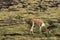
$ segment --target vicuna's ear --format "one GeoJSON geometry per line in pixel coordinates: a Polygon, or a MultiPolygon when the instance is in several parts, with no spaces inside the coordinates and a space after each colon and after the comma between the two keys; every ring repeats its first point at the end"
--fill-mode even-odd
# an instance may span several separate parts
{"type": "Polygon", "coordinates": [[[45,29],[47,30],[45,31],[50,32],[50,29],[48,28],[45,29]]]}

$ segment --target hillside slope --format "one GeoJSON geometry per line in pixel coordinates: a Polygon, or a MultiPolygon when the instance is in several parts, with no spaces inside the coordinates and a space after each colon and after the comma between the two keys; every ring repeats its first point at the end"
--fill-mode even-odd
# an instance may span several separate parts
{"type": "MultiPolygon", "coordinates": [[[[20,0],[20,3],[17,5],[10,6],[9,8],[2,8],[0,11],[0,40],[60,40],[59,36],[60,38],[60,0],[53,0],[55,1],[51,0],[42,0],[44,1],[40,0],[42,1],[36,0],[20,0]],[[46,23],[47,21],[46,26],[50,26],[49,23],[50,22],[54,23],[53,24],[56,28],[51,29],[52,31],[52,33],[48,34],[47,32],[42,34],[39,34],[38,29],[34,28],[34,32],[36,32],[32,35],[29,34],[29,29],[30,25],[25,21],[27,21],[31,18],[39,18],[40,20],[40,18],[44,20],[46,23]]],[[[53,26],[52,25],[52,27],[53,27],[53,26]]]]}

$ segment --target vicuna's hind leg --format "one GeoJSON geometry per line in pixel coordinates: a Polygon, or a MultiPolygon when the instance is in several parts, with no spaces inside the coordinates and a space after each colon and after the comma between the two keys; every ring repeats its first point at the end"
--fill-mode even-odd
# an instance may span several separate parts
{"type": "Polygon", "coordinates": [[[31,25],[30,33],[33,33],[34,23],[33,21],[32,23],[32,27],[31,25]]]}
{"type": "Polygon", "coordinates": [[[42,26],[39,26],[39,30],[40,34],[41,32],[42,28],[41,30],[42,26]]]}
{"type": "Polygon", "coordinates": [[[43,27],[45,27],[45,24],[43,22],[41,26],[40,24],[39,26],[40,34],[41,32],[43,27]]]}

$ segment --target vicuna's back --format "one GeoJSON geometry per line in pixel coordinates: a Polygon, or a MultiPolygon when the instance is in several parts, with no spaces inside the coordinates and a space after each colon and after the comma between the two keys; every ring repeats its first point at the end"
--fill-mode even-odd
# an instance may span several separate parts
{"type": "Polygon", "coordinates": [[[32,20],[30,21],[35,23],[33,24],[40,25],[43,23],[43,20],[39,19],[30,19],[32,20]]]}

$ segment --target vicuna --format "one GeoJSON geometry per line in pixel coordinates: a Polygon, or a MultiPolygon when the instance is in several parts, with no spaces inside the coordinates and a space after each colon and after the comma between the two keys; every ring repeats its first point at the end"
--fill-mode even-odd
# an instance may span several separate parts
{"type": "Polygon", "coordinates": [[[33,33],[33,29],[36,24],[39,28],[40,33],[41,31],[44,26],[48,32],[50,30],[46,28],[48,27],[46,27],[44,21],[41,19],[30,19],[30,21],[29,21],[31,25],[30,26],[30,33],[33,33]]]}

